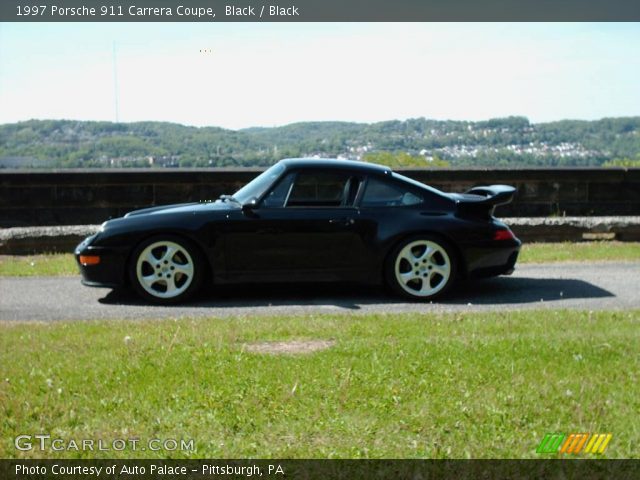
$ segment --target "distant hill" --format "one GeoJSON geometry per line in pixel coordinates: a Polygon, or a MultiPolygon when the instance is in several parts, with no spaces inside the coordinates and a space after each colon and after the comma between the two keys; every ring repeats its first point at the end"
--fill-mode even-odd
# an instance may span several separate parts
{"type": "Polygon", "coordinates": [[[314,156],[361,159],[368,154],[379,152],[403,153],[424,158],[427,166],[432,159],[444,160],[453,167],[460,166],[597,166],[614,159],[640,158],[640,117],[610,118],[594,121],[565,120],[556,122],[533,124],[523,117],[509,117],[477,122],[428,120],[423,118],[367,124],[342,122],[305,122],[270,128],[250,128],[236,131],[213,127],[189,127],[177,124],[154,122],[120,123],[59,120],[33,120],[0,126],[0,167],[11,168],[47,167],[160,166],[200,167],[205,166],[264,166],[286,157],[314,156]]]}

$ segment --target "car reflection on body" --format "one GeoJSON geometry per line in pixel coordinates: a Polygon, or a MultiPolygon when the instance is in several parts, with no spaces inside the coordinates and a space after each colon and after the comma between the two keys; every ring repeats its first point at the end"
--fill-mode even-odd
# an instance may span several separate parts
{"type": "Polygon", "coordinates": [[[397,294],[413,300],[432,300],[448,292],[458,279],[506,274],[513,272],[521,244],[505,224],[493,217],[494,207],[512,201],[515,188],[503,185],[476,187],[463,194],[445,193],[396,173],[387,167],[355,161],[304,159],[286,159],[272,166],[234,194],[221,196],[217,201],[150,207],[105,222],[98,233],[84,240],[74,251],[85,285],[107,287],[131,287],[147,301],[163,304],[183,302],[206,284],[213,286],[232,283],[295,282],[335,282],[385,283],[397,294]]]}

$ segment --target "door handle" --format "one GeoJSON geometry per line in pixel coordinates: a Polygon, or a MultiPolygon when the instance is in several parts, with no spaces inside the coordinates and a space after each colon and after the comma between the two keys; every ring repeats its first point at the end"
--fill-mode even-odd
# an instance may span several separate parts
{"type": "Polygon", "coordinates": [[[353,225],[356,221],[352,218],[341,218],[339,219],[331,219],[330,218],[329,223],[335,225],[353,225]]]}

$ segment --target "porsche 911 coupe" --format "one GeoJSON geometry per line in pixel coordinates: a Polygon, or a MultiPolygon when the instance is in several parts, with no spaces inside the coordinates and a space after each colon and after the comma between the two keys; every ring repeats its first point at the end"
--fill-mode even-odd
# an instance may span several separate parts
{"type": "Polygon", "coordinates": [[[286,159],[275,164],[232,195],[223,195],[218,200],[145,208],[105,222],[97,233],[85,239],[74,251],[85,285],[103,287],[131,287],[147,301],[163,304],[184,302],[205,284],[213,286],[232,283],[295,282],[334,282],[386,283],[397,294],[413,300],[432,300],[447,293],[458,279],[509,274],[513,271],[521,244],[508,227],[493,216],[495,206],[511,202],[515,192],[512,186],[498,185],[476,187],[465,193],[445,193],[399,174],[384,166],[354,161],[306,159],[286,159]]]}

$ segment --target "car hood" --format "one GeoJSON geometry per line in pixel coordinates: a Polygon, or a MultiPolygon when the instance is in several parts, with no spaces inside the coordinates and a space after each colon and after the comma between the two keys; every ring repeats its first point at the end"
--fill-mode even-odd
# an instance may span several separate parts
{"type": "Polygon", "coordinates": [[[124,216],[127,218],[134,216],[149,215],[157,215],[181,213],[195,213],[200,211],[223,210],[229,210],[238,209],[239,205],[233,202],[214,201],[216,202],[198,202],[177,204],[153,207],[136,210],[128,213],[124,216]]]}

